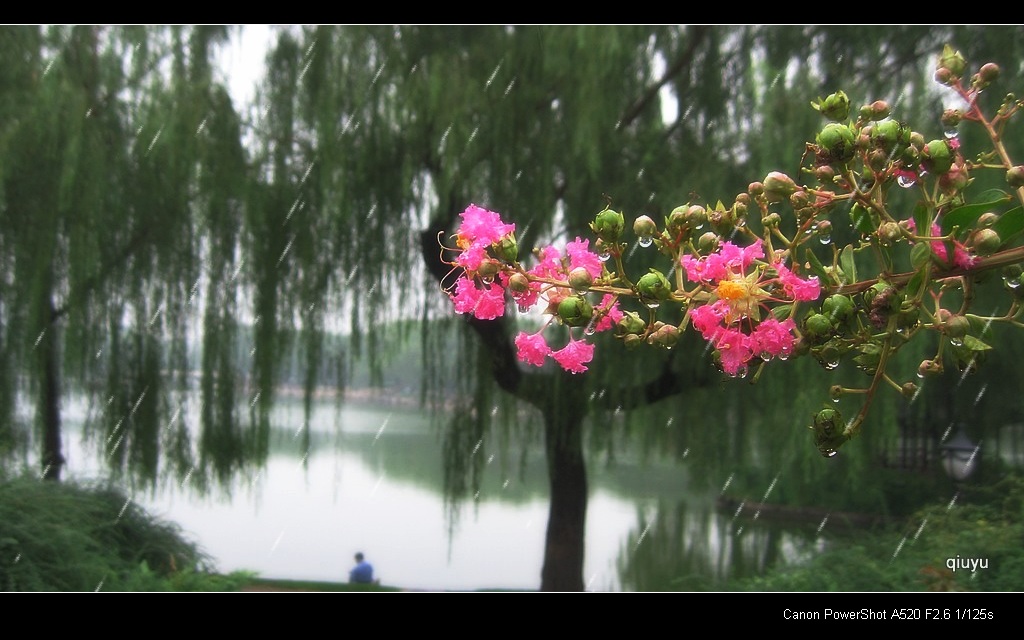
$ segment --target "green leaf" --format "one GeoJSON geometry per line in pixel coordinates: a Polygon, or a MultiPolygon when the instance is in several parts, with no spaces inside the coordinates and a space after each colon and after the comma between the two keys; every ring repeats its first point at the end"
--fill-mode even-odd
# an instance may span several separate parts
{"type": "Polygon", "coordinates": [[[812,272],[819,277],[822,282],[831,282],[832,280],[823,265],[813,251],[806,251],[806,257],[812,272]]]}
{"type": "Polygon", "coordinates": [[[854,257],[854,253],[852,245],[848,245],[841,250],[840,259],[840,263],[843,273],[844,284],[854,283],[858,281],[854,257]]]}
{"type": "Polygon", "coordinates": [[[930,261],[932,253],[928,243],[918,242],[911,247],[910,257],[913,268],[919,270],[930,261]]]}
{"type": "Polygon", "coordinates": [[[908,282],[906,288],[907,296],[911,298],[917,298],[922,288],[927,281],[925,276],[928,270],[927,268],[922,268],[915,272],[908,282]]]}
{"type": "Polygon", "coordinates": [[[916,230],[916,234],[920,236],[925,236],[930,234],[931,230],[931,220],[932,220],[929,208],[920,202],[915,208],[913,214],[913,219],[915,223],[916,230]]]}
{"type": "Polygon", "coordinates": [[[966,335],[963,340],[963,347],[964,347],[972,351],[980,351],[989,350],[993,347],[970,335],[966,335]]]}
{"type": "Polygon", "coordinates": [[[998,233],[1004,247],[1010,241],[1014,239],[1024,231],[1024,208],[1018,206],[1003,213],[991,228],[998,233]]]}
{"type": "Polygon", "coordinates": [[[873,220],[869,211],[862,205],[855,203],[850,210],[851,225],[858,231],[863,234],[868,235],[874,232],[877,226],[877,222],[873,220]]]}
{"type": "Polygon", "coordinates": [[[1011,196],[997,191],[998,198],[958,207],[944,214],[940,223],[942,234],[947,236],[955,226],[963,230],[974,226],[980,216],[1011,201],[1011,196]]]}

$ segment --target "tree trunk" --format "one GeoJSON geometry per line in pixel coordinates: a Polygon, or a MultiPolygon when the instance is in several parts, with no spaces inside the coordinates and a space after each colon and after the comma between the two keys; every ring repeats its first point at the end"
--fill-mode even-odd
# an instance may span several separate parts
{"type": "Polygon", "coordinates": [[[583,579],[586,513],[588,498],[588,490],[582,438],[582,413],[545,411],[545,434],[550,491],[550,504],[541,585],[541,591],[582,591],[584,587],[583,579]]]}
{"type": "Polygon", "coordinates": [[[48,320],[46,334],[42,336],[38,345],[42,376],[41,394],[39,407],[43,429],[41,458],[43,480],[60,481],[65,459],[62,452],[60,401],[60,362],[57,314],[51,295],[47,295],[46,310],[48,320]]]}

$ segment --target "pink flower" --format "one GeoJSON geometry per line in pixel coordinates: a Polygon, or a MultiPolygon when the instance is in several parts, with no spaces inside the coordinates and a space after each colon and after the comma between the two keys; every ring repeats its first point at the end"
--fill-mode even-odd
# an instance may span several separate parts
{"type": "Polygon", "coordinates": [[[583,341],[575,341],[570,337],[569,343],[562,349],[551,354],[554,359],[567,371],[574,373],[581,373],[587,371],[585,364],[591,361],[593,356],[594,345],[583,341]]]}
{"type": "Polygon", "coordinates": [[[600,277],[602,273],[602,263],[598,255],[588,250],[589,240],[582,240],[577,236],[575,242],[569,242],[566,246],[566,252],[570,259],[569,271],[579,267],[585,268],[590,275],[594,278],[600,277]]]}
{"type": "MultiPolygon", "coordinates": [[[[954,251],[952,264],[957,267],[965,270],[973,268],[975,264],[976,256],[970,254],[962,243],[954,240],[953,243],[954,251]]],[[[949,264],[948,254],[945,242],[941,240],[934,240],[930,244],[933,253],[940,262],[949,264]]],[[[932,223],[931,234],[934,236],[942,236],[941,227],[937,221],[932,223]]],[[[916,223],[911,217],[907,222],[908,229],[912,232],[916,232],[916,223]]]]}
{"type": "Polygon", "coordinates": [[[596,332],[606,331],[614,327],[622,318],[623,314],[614,295],[610,294],[605,294],[600,303],[595,310],[598,313],[606,311],[594,328],[596,332]]]}
{"type": "Polygon", "coordinates": [[[474,244],[486,247],[501,240],[503,236],[514,232],[516,225],[503,223],[499,214],[471,204],[461,215],[464,221],[457,232],[460,247],[467,248],[474,244]]]}
{"type": "Polygon", "coordinates": [[[492,283],[483,289],[477,288],[473,281],[465,277],[460,277],[457,282],[455,295],[451,296],[457,313],[472,313],[476,318],[484,320],[491,320],[503,316],[505,307],[503,289],[499,286],[492,283]]]}
{"type": "Polygon", "coordinates": [[[794,300],[799,301],[812,301],[817,299],[820,294],[820,284],[817,277],[812,277],[805,280],[796,275],[781,263],[777,263],[772,267],[778,272],[778,279],[786,293],[794,300]]]}
{"type": "Polygon", "coordinates": [[[749,337],[737,329],[723,329],[718,333],[715,347],[719,351],[723,370],[728,374],[734,376],[738,374],[753,354],[749,345],[749,337]]]}
{"type": "Polygon", "coordinates": [[[795,339],[792,333],[795,329],[795,322],[791,317],[780,323],[775,317],[769,317],[760,323],[751,333],[751,348],[753,352],[772,357],[782,355],[788,356],[792,351],[795,339]]]}
{"type": "Polygon", "coordinates": [[[518,351],[518,359],[532,365],[540,367],[544,364],[546,356],[551,355],[551,350],[546,343],[542,334],[527,334],[524,332],[520,332],[515,340],[518,351]]]}

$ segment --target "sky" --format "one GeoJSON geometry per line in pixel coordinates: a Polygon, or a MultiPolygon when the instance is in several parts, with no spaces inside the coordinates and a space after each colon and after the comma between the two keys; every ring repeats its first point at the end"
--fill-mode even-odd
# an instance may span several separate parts
{"type": "Polygon", "coordinates": [[[251,103],[255,95],[255,90],[263,72],[265,56],[273,36],[273,26],[265,24],[235,25],[241,28],[233,28],[229,45],[222,48],[219,55],[221,68],[225,74],[228,88],[236,104],[236,109],[241,112],[244,105],[251,103]]]}

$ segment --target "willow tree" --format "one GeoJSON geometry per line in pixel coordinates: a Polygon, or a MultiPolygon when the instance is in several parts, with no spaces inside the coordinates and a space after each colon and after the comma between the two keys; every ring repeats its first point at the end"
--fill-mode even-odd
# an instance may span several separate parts
{"type": "Polygon", "coordinates": [[[92,400],[88,429],[109,468],[152,486],[162,469],[175,477],[202,470],[227,478],[239,465],[244,438],[234,417],[233,289],[219,275],[233,269],[247,178],[238,121],[227,91],[213,80],[212,54],[227,32],[224,28],[118,28],[86,27],[6,27],[0,31],[4,80],[0,94],[4,133],[0,137],[0,263],[0,361],[4,371],[0,394],[0,429],[7,454],[37,441],[44,478],[60,479],[64,465],[62,405],[75,391],[92,400]],[[204,336],[200,429],[203,451],[196,445],[188,411],[181,411],[192,368],[189,342],[202,299],[206,316],[198,323],[204,336]],[[35,430],[27,430],[18,403],[32,397],[35,430]]]}
{"type": "MultiPolygon", "coordinates": [[[[440,290],[450,269],[439,257],[470,202],[506,213],[516,220],[520,256],[548,241],[582,235],[596,212],[608,205],[657,217],[683,202],[740,191],[784,156],[796,163],[817,122],[805,105],[833,84],[855,80],[863,92],[921,108],[930,98],[923,63],[951,31],[932,28],[738,27],[453,27],[318,27],[283,31],[271,56],[258,125],[261,168],[279,205],[266,211],[282,234],[267,251],[265,269],[287,251],[302,268],[290,313],[310,323],[309,353],[316,354],[325,317],[320,296],[326,294],[332,312],[350,319],[355,348],[374,354],[393,318],[420,317],[427,332],[446,326],[437,319],[452,312],[440,290]]],[[[587,485],[583,442],[586,417],[603,411],[615,413],[685,392],[710,380],[707,360],[659,355],[630,370],[611,348],[585,377],[550,369],[523,369],[512,345],[517,319],[493,321],[464,320],[468,338],[456,352],[438,351],[430,334],[425,339],[426,382],[450,381],[459,391],[446,433],[446,476],[450,493],[473,494],[494,425],[523,428],[522,405],[532,407],[545,443],[551,491],[542,589],[581,590],[587,485]]],[[[999,40],[1012,43],[1017,32],[1005,30],[999,40]]]]}

